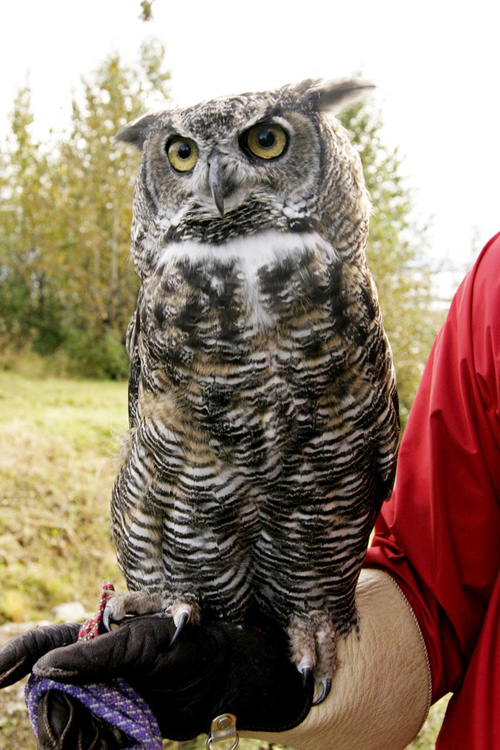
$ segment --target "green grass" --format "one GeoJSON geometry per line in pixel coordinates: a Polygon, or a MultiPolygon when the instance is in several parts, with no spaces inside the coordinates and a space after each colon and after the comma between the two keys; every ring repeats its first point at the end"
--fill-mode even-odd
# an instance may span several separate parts
{"type": "Polygon", "coordinates": [[[53,605],[78,598],[90,611],[94,608],[102,577],[108,577],[120,583],[109,532],[109,499],[115,471],[114,458],[117,448],[117,436],[126,429],[126,386],[121,383],[61,380],[56,378],[36,379],[0,371],[0,572],[2,579],[0,598],[0,620],[21,620],[48,616],[53,605]]]}
{"type": "MultiPolygon", "coordinates": [[[[76,380],[31,375],[26,366],[22,373],[0,371],[0,574],[2,582],[0,590],[0,622],[23,622],[27,620],[50,619],[52,608],[60,603],[77,599],[91,612],[95,610],[101,580],[106,577],[120,588],[124,586],[116,565],[109,529],[109,500],[116,471],[115,459],[120,438],[127,426],[127,389],[124,383],[76,380]]],[[[24,710],[18,706],[22,695],[17,689],[0,692],[0,750],[36,747],[24,710]]],[[[410,747],[416,750],[433,748],[443,711],[442,705],[437,707],[420,736],[410,747]]],[[[187,750],[202,750],[205,741],[200,740],[190,743],[167,743],[166,747],[187,750]]],[[[267,746],[260,742],[241,741],[242,750],[259,750],[267,746]]]]}

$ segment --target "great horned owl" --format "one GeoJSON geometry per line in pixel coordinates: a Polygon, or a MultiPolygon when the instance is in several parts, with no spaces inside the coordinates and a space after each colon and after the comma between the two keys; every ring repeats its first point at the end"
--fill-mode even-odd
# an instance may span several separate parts
{"type": "Polygon", "coordinates": [[[312,670],[326,694],[335,665],[335,641],[357,625],[354,592],[373,522],[393,483],[399,431],[396,389],[390,350],[382,325],[376,291],[364,259],[370,209],[359,158],[341,124],[331,115],[366,86],[350,80],[325,84],[307,81],[274,91],[229,97],[144,117],[124,128],[116,138],[142,149],[142,160],[136,186],[131,251],[142,283],[136,310],[128,330],[130,432],[122,466],[112,496],[112,529],[120,565],[131,593],[116,596],[108,607],[107,618],[121,619],[125,612],[160,609],[172,615],[178,627],[187,619],[196,622],[206,613],[241,622],[250,601],[272,615],[288,630],[293,661],[305,676],[312,670]]]}

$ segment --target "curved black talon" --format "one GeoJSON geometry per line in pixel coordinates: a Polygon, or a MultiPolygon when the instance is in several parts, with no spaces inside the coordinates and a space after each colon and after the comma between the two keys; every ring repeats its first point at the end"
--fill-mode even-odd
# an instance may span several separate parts
{"type": "Polygon", "coordinates": [[[171,647],[175,642],[183,629],[189,618],[188,612],[183,612],[181,615],[175,631],[169,645],[171,647]]]}
{"type": "Polygon", "coordinates": [[[328,696],[330,692],[331,688],[331,679],[326,679],[322,687],[322,692],[320,696],[317,700],[312,702],[312,706],[316,706],[322,703],[328,696]]]}
{"type": "Polygon", "coordinates": [[[307,667],[306,667],[301,670],[302,680],[302,685],[304,689],[306,689],[311,675],[311,669],[307,667]]]}

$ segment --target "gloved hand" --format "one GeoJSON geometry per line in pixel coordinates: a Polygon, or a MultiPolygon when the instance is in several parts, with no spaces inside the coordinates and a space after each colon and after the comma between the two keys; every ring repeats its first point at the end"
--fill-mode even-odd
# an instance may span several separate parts
{"type": "MultiPolygon", "coordinates": [[[[44,694],[40,700],[37,725],[38,747],[42,750],[73,750],[77,747],[87,750],[118,750],[121,746],[118,734],[97,719],[83,706],[76,700],[59,691],[51,690],[44,694]]],[[[41,627],[23,634],[7,643],[0,651],[0,688],[13,684],[30,672],[40,656],[54,649],[76,642],[81,624],[75,623],[41,627]]]]}
{"type": "MultiPolygon", "coordinates": [[[[115,677],[123,677],[145,699],[157,719],[162,735],[175,740],[190,739],[209,730],[211,721],[223,712],[236,715],[238,729],[257,731],[283,731],[299,724],[307,714],[311,705],[313,689],[312,680],[304,687],[301,676],[288,659],[288,640],[283,630],[268,618],[255,611],[250,614],[245,628],[220,621],[207,622],[204,626],[187,625],[172,647],[170,643],[174,630],[172,620],[164,616],[152,615],[130,619],[115,630],[91,640],[75,643],[79,626],[51,626],[32,631],[13,640],[0,650],[0,688],[10,684],[32,670],[38,676],[76,684],[106,682],[115,677]]],[[[53,744],[56,730],[68,734],[84,721],[68,695],[62,702],[50,698],[40,704],[38,729],[50,727],[45,748],[71,746],[53,744]]],[[[105,747],[119,747],[119,739],[107,737],[105,747]]],[[[84,748],[103,747],[94,743],[94,728],[84,748]]],[[[99,733],[99,723],[93,722],[99,733]]]]}

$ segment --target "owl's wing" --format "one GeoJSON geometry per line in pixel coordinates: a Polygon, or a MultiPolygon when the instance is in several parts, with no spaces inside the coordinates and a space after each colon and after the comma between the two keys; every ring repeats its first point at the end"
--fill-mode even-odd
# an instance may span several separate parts
{"type": "Polygon", "coordinates": [[[129,370],[128,397],[128,405],[129,427],[132,428],[136,426],[137,422],[137,409],[139,390],[139,386],[141,375],[141,368],[139,348],[140,320],[140,307],[141,295],[140,293],[136,309],[131,319],[127,329],[126,342],[126,346],[130,361],[129,370]]]}
{"type": "Polygon", "coordinates": [[[399,402],[395,372],[392,362],[392,353],[389,341],[384,330],[377,292],[370,270],[364,264],[360,269],[359,286],[361,293],[357,300],[358,307],[353,306],[356,315],[353,331],[366,335],[362,345],[365,357],[360,366],[365,372],[365,377],[373,394],[372,408],[367,410],[366,417],[376,434],[376,451],[374,467],[373,524],[383,502],[390,499],[395,479],[400,436],[399,402]]]}
{"type": "Polygon", "coordinates": [[[378,506],[377,514],[383,502],[389,500],[391,496],[396,474],[397,457],[399,445],[400,432],[399,401],[398,393],[395,381],[392,381],[392,390],[390,394],[390,400],[392,408],[389,412],[388,421],[392,423],[392,432],[389,436],[385,446],[390,455],[390,460],[388,466],[386,464],[383,469],[377,471],[376,481],[376,490],[377,496],[375,505],[378,506]]]}

